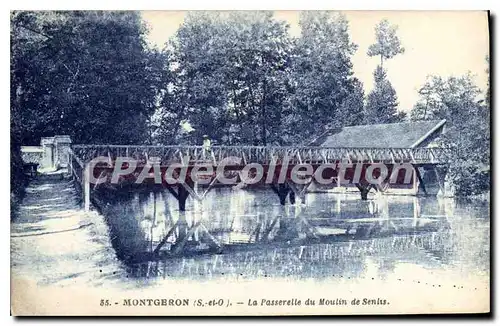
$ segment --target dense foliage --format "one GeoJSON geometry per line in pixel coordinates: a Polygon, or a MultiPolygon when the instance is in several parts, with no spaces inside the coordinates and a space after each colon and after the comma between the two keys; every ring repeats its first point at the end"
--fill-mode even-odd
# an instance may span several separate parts
{"type": "Polygon", "coordinates": [[[38,144],[41,136],[51,136],[55,134],[68,134],[77,143],[121,143],[144,142],[148,137],[147,121],[155,109],[158,88],[163,84],[162,76],[164,63],[160,54],[148,48],[144,39],[145,29],[138,14],[131,12],[13,12],[11,21],[11,90],[14,130],[23,144],[38,144]]]}
{"type": "Polygon", "coordinates": [[[292,79],[294,83],[294,91],[291,97],[292,113],[289,117],[289,129],[294,137],[290,138],[296,142],[300,141],[321,131],[325,128],[339,128],[346,125],[364,124],[363,101],[363,84],[353,76],[351,57],[357,49],[357,45],[351,42],[348,32],[348,22],[343,15],[333,15],[323,12],[307,12],[302,14],[300,18],[301,34],[297,41],[292,72],[292,79]]]}
{"type": "Polygon", "coordinates": [[[349,40],[347,20],[341,15],[332,15],[324,13],[306,13],[301,15],[300,24],[303,33],[296,39],[291,37],[286,22],[276,20],[271,12],[246,13],[232,12],[228,13],[200,13],[190,14],[167,46],[174,79],[156,116],[158,128],[155,133],[164,144],[186,140],[199,143],[203,134],[207,134],[215,141],[225,144],[251,144],[255,145],[284,144],[301,141],[328,126],[340,126],[348,124],[359,124],[363,119],[363,85],[353,76],[351,58],[357,46],[349,40]],[[189,133],[180,127],[183,121],[189,121],[189,133]]]}
{"type": "Polygon", "coordinates": [[[167,49],[174,77],[163,100],[162,106],[157,113],[157,134],[162,143],[173,143],[179,141],[201,142],[202,135],[207,134],[215,141],[226,144],[262,144],[279,143],[281,125],[284,117],[289,109],[290,75],[293,41],[287,33],[288,26],[283,22],[274,20],[271,12],[243,13],[201,13],[190,14],[169,43],[167,49]],[[187,121],[191,129],[188,133],[180,129],[182,121],[187,121]]]}
{"type": "Polygon", "coordinates": [[[11,78],[10,82],[11,104],[11,156],[13,165],[11,171],[11,186],[14,192],[23,184],[19,145],[39,145],[41,136],[70,135],[75,143],[128,143],[147,142],[149,135],[148,122],[155,109],[160,87],[164,84],[164,60],[161,54],[146,47],[144,36],[146,31],[138,13],[130,12],[11,12],[11,78]]]}
{"type": "Polygon", "coordinates": [[[489,189],[490,183],[490,120],[489,85],[485,97],[474,83],[470,74],[464,76],[444,78],[437,76],[431,76],[419,91],[420,99],[415,105],[411,113],[411,120],[424,120],[447,119],[446,131],[440,145],[449,148],[453,156],[449,169],[448,176],[455,186],[457,194],[466,195],[472,195],[481,193],[489,189]]]}

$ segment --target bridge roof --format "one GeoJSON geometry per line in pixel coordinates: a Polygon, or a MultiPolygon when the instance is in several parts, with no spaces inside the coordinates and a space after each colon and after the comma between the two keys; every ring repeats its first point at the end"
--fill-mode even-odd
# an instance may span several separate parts
{"type": "Polygon", "coordinates": [[[334,147],[357,147],[386,148],[411,148],[420,147],[428,141],[434,139],[447,120],[429,120],[427,121],[421,121],[385,124],[351,126],[335,130],[328,130],[307,145],[313,146],[334,147]]]}

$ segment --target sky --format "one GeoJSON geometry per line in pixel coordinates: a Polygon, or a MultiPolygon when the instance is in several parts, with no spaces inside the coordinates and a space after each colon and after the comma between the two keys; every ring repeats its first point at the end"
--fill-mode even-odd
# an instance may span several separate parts
{"type": "MultiPolygon", "coordinates": [[[[381,20],[387,18],[391,23],[398,26],[398,35],[406,52],[384,62],[388,77],[397,92],[400,110],[409,111],[418,99],[418,89],[422,86],[429,75],[439,75],[445,77],[463,75],[470,71],[474,76],[477,85],[484,91],[487,84],[486,63],[485,58],[489,52],[488,16],[486,12],[475,11],[343,11],[349,22],[349,33],[352,41],[358,45],[358,50],[352,58],[354,75],[364,83],[365,95],[373,88],[373,72],[379,62],[379,58],[366,56],[369,45],[375,42],[374,26],[381,20]]],[[[186,11],[143,11],[142,16],[149,26],[148,41],[161,49],[168,39],[172,37],[183,21],[186,11]]],[[[300,28],[298,24],[299,11],[276,11],[274,14],[277,19],[287,21],[290,26],[290,35],[300,36],[300,28]]]]}

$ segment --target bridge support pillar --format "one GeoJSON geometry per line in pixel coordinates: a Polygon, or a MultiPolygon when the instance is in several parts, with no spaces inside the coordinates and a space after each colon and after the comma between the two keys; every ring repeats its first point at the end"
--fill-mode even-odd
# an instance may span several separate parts
{"type": "MultiPolygon", "coordinates": [[[[166,187],[169,192],[177,199],[179,207],[179,211],[184,212],[186,209],[186,205],[187,197],[188,199],[190,193],[183,184],[178,184],[177,191],[177,192],[170,186],[166,187]]],[[[189,183],[185,186],[192,187],[192,183],[189,183]]]]}
{"type": "Polygon", "coordinates": [[[189,193],[185,188],[183,185],[179,185],[178,192],[178,197],[179,211],[180,211],[184,212],[186,209],[186,202],[189,195],[189,193]]]}
{"type": "Polygon", "coordinates": [[[442,165],[426,165],[415,168],[415,177],[414,181],[416,182],[415,190],[416,195],[421,194],[428,196],[441,196],[445,195],[449,193],[446,189],[445,183],[446,179],[447,167],[442,165]]]}
{"type": "Polygon", "coordinates": [[[368,198],[368,194],[370,191],[372,187],[372,185],[363,185],[358,183],[356,186],[360,191],[362,201],[363,200],[367,200],[368,198]]]}
{"type": "Polygon", "coordinates": [[[286,198],[288,197],[291,204],[295,204],[295,194],[286,183],[282,183],[278,184],[271,184],[271,189],[278,195],[281,206],[286,204],[286,198]]]}

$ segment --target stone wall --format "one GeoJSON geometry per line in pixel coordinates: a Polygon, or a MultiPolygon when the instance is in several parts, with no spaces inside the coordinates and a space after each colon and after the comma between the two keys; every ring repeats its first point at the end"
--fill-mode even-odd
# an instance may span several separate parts
{"type": "Polygon", "coordinates": [[[43,148],[40,146],[21,146],[21,153],[22,159],[24,163],[36,163],[41,164],[42,160],[43,160],[44,152],[43,148]]]}
{"type": "Polygon", "coordinates": [[[66,135],[57,135],[53,137],[45,137],[41,139],[40,146],[23,146],[21,150],[24,163],[38,163],[40,168],[47,169],[51,169],[66,168],[68,164],[68,153],[71,143],[70,137],[66,135]]]}

